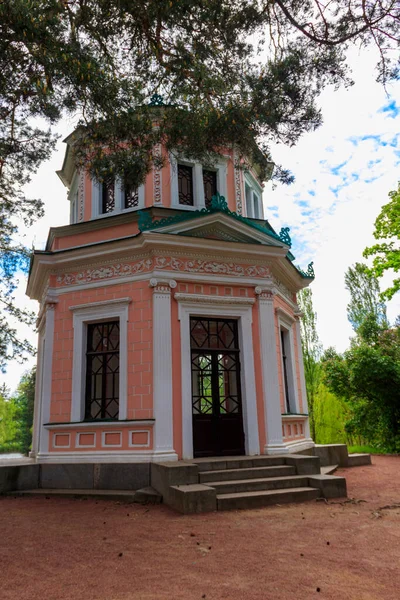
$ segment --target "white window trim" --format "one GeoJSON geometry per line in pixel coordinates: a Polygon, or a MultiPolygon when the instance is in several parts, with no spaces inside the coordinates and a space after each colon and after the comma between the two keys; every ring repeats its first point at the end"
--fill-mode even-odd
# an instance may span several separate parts
{"type": "Polygon", "coordinates": [[[90,304],[72,306],[68,307],[73,313],[73,326],[74,334],[72,380],[72,399],[70,421],[75,422],[83,422],[85,413],[85,394],[87,324],[104,321],[118,317],[120,326],[120,343],[119,358],[120,362],[119,387],[119,409],[118,420],[126,420],[127,416],[127,335],[128,309],[131,299],[127,297],[115,300],[98,302],[90,304]]]}
{"type": "Polygon", "coordinates": [[[115,208],[113,212],[101,213],[102,187],[102,183],[95,179],[92,179],[92,214],[91,219],[97,219],[112,216],[123,213],[127,213],[137,211],[145,208],[145,193],[144,184],[140,185],[138,189],[138,206],[131,208],[122,208],[123,204],[123,187],[120,179],[116,178],[114,185],[115,199],[115,208]]]}
{"type": "Polygon", "coordinates": [[[244,202],[246,209],[246,216],[250,218],[264,219],[264,214],[262,197],[263,189],[251,174],[248,170],[244,175],[244,202]],[[248,213],[247,201],[246,190],[246,185],[250,187],[253,195],[253,202],[256,194],[257,198],[258,209],[260,216],[256,218],[254,211],[254,205],[252,202],[251,214],[248,213]]]}
{"type": "MultiPolygon", "coordinates": [[[[203,180],[203,166],[199,163],[193,162],[180,157],[177,157],[171,154],[170,157],[171,181],[171,207],[186,210],[199,210],[205,207],[205,202],[203,180]],[[178,179],[178,164],[189,166],[193,168],[193,184],[194,206],[179,204],[178,179]]],[[[217,175],[217,187],[219,194],[227,199],[227,159],[222,159],[213,166],[205,170],[215,170],[217,175]]]]}
{"type": "MultiPolygon", "coordinates": [[[[280,357],[282,372],[282,379],[284,376],[284,371],[282,350],[281,343],[281,331],[286,332],[289,340],[289,344],[286,348],[287,356],[287,364],[288,386],[290,402],[289,403],[290,408],[293,412],[288,414],[297,414],[300,412],[298,391],[297,384],[297,377],[294,344],[293,326],[295,323],[295,319],[288,313],[281,308],[277,308],[276,311],[278,318],[279,337],[280,357]]],[[[288,405],[285,387],[283,379],[282,382],[286,408],[288,405]]]]}
{"type": "Polygon", "coordinates": [[[248,299],[248,305],[230,305],[230,298],[227,297],[225,305],[217,306],[212,302],[204,302],[203,296],[194,294],[191,301],[179,301],[179,296],[175,296],[179,303],[178,317],[180,321],[181,343],[182,397],[182,423],[183,459],[193,459],[192,393],[191,372],[190,323],[190,316],[225,317],[238,318],[239,342],[241,366],[242,407],[243,413],[243,422],[245,437],[245,449],[246,455],[260,455],[258,428],[258,419],[254,362],[252,324],[252,307],[255,299],[248,299]]]}
{"type": "Polygon", "coordinates": [[[78,212],[79,196],[78,192],[79,184],[79,177],[76,170],[72,180],[72,181],[68,196],[70,203],[70,224],[74,224],[78,222],[78,212]]]}

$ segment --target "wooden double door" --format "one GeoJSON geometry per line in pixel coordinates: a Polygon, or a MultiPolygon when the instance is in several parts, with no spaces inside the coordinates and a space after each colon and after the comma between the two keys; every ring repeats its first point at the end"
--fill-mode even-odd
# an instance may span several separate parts
{"type": "Polygon", "coordinates": [[[217,318],[191,317],[190,327],[191,337],[191,359],[193,434],[194,457],[234,455],[244,454],[244,439],[240,371],[240,355],[237,320],[217,318]]]}

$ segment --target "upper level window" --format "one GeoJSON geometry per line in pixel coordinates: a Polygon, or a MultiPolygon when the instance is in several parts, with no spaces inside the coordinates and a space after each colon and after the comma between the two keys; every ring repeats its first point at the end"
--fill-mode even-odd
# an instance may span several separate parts
{"type": "Polygon", "coordinates": [[[194,206],[193,180],[193,167],[185,165],[178,164],[178,184],[179,204],[194,206]]]}
{"type": "Polygon", "coordinates": [[[144,207],[144,184],[137,188],[125,187],[120,180],[109,179],[108,181],[100,182],[93,180],[92,189],[92,219],[104,215],[111,216],[129,210],[139,209],[144,207]]]}
{"type": "Polygon", "coordinates": [[[86,377],[85,419],[89,420],[108,419],[118,419],[119,409],[119,364],[120,334],[119,321],[92,323],[87,325],[86,377]]]}
{"type": "Polygon", "coordinates": [[[101,200],[101,212],[102,214],[114,212],[115,208],[115,184],[114,180],[102,183],[101,192],[102,197],[101,200]]]}
{"type": "Polygon", "coordinates": [[[254,188],[250,183],[246,181],[245,184],[246,209],[247,217],[259,219],[263,218],[262,204],[261,200],[261,196],[254,188]]]}
{"type": "Polygon", "coordinates": [[[211,208],[211,203],[212,198],[217,192],[217,172],[215,171],[207,170],[203,169],[203,178],[204,194],[205,204],[206,208],[211,208]]]}
{"type": "Polygon", "coordinates": [[[135,208],[139,207],[139,192],[137,188],[122,187],[123,203],[123,209],[135,208]]]}
{"type": "Polygon", "coordinates": [[[171,206],[194,209],[210,208],[212,197],[218,192],[226,198],[227,182],[227,167],[226,162],[221,161],[216,164],[215,168],[205,168],[199,163],[191,163],[188,161],[177,162],[172,156],[171,163],[171,206]]]}

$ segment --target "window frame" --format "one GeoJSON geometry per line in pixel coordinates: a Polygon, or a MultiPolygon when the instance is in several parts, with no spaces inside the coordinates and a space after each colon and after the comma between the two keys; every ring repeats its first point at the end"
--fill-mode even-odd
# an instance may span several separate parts
{"type": "MultiPolygon", "coordinates": [[[[86,359],[87,337],[87,324],[119,320],[120,333],[119,368],[119,412],[117,421],[127,420],[127,337],[128,309],[132,299],[127,297],[118,299],[74,306],[70,306],[69,310],[73,313],[73,356],[72,375],[71,422],[92,422],[85,420],[86,393],[86,374],[87,364],[86,359]]],[[[104,423],[111,421],[104,419],[104,423]]]]}
{"type": "MultiPolygon", "coordinates": [[[[171,208],[177,208],[183,210],[199,210],[206,208],[204,191],[203,174],[203,165],[199,163],[185,159],[184,157],[171,155],[170,156],[171,182],[171,208]],[[178,164],[185,166],[193,167],[193,191],[194,201],[193,205],[185,205],[179,203],[178,179],[178,164]]],[[[222,157],[218,162],[211,166],[205,166],[204,170],[209,171],[215,171],[217,180],[217,189],[220,195],[227,199],[227,160],[222,157]]]]}
{"type": "Polygon", "coordinates": [[[117,402],[118,406],[117,414],[119,415],[119,405],[120,359],[120,323],[119,319],[114,319],[110,321],[99,321],[86,323],[86,340],[85,363],[86,367],[85,388],[85,422],[93,422],[109,420],[117,420],[117,417],[104,417],[100,416],[94,417],[89,416],[92,411],[92,404],[100,401],[100,414],[107,411],[106,403],[107,395],[107,371],[106,369],[108,361],[104,361],[104,356],[112,354],[118,356],[118,396],[113,396],[112,400],[117,402]],[[102,324],[111,325],[118,325],[118,350],[103,350],[101,351],[89,350],[89,332],[91,327],[97,327],[102,324]],[[93,359],[101,356],[101,376],[102,380],[101,385],[101,398],[93,398],[93,393],[97,386],[93,389],[93,380],[91,375],[93,374],[93,359]],[[88,373],[89,364],[91,368],[91,374],[88,373]]]}
{"type": "Polygon", "coordinates": [[[138,207],[124,208],[124,188],[120,178],[116,178],[114,182],[115,206],[114,210],[106,213],[102,213],[102,189],[103,183],[95,179],[92,179],[92,214],[91,219],[104,218],[120,214],[123,214],[140,210],[145,207],[145,197],[144,184],[140,185],[138,189],[138,207]]]}
{"type": "Polygon", "coordinates": [[[262,198],[262,194],[263,190],[260,184],[256,180],[250,172],[245,172],[244,177],[244,191],[246,211],[246,216],[249,218],[264,220],[264,211],[262,198]],[[249,211],[248,203],[247,192],[246,188],[249,188],[252,196],[251,199],[251,210],[249,211]],[[259,216],[256,216],[255,206],[258,210],[259,216]]]}
{"type": "Polygon", "coordinates": [[[281,308],[277,308],[279,340],[280,361],[281,363],[282,383],[286,414],[299,414],[299,399],[297,383],[296,358],[294,343],[293,326],[296,320],[289,314],[281,308]],[[283,357],[282,343],[281,339],[282,333],[285,337],[286,369],[289,398],[287,396],[285,382],[285,367],[283,357]]]}

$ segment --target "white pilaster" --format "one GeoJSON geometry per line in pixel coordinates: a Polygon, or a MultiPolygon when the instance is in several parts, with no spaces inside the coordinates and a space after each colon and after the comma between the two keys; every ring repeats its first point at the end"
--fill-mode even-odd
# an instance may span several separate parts
{"type": "Polygon", "coordinates": [[[173,448],[173,397],[172,374],[172,342],[171,319],[171,289],[176,287],[176,281],[164,281],[151,278],[150,285],[153,289],[153,406],[155,422],[154,427],[154,451],[156,455],[168,455],[170,460],[178,458],[173,448]]]}
{"type": "Polygon", "coordinates": [[[283,440],[282,433],[282,422],[280,404],[280,398],[278,376],[278,365],[276,345],[275,322],[275,316],[273,302],[275,289],[263,289],[258,287],[254,290],[258,296],[259,308],[259,321],[261,352],[262,375],[263,387],[263,394],[267,442],[264,451],[267,454],[279,454],[288,452],[283,440]]]}
{"type": "Polygon", "coordinates": [[[47,298],[45,302],[45,319],[43,349],[43,356],[41,368],[39,389],[41,386],[40,407],[40,426],[38,444],[39,454],[48,452],[49,448],[49,431],[42,426],[50,421],[51,390],[52,388],[52,367],[53,355],[54,335],[55,309],[58,299],[52,298],[47,298]]]}
{"type": "MultiPolygon", "coordinates": [[[[308,407],[307,393],[306,389],[304,367],[304,363],[301,340],[301,336],[300,319],[303,313],[299,312],[295,312],[296,321],[295,328],[296,326],[296,331],[297,347],[299,363],[299,373],[301,385],[301,394],[302,398],[303,414],[309,414],[308,407]]],[[[304,424],[305,432],[304,430],[306,441],[312,441],[310,434],[310,429],[309,418],[307,418],[304,424]]]]}

